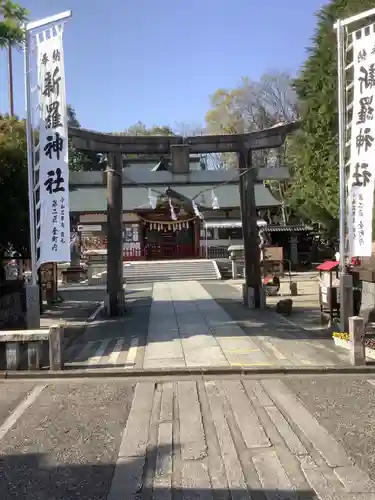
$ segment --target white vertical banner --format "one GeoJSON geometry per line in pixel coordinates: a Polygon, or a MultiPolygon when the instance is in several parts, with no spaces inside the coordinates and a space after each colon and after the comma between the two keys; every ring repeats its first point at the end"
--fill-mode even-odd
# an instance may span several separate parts
{"type": "Polygon", "coordinates": [[[69,187],[67,110],[63,50],[63,31],[61,26],[56,26],[55,30],[51,29],[37,36],[37,49],[38,91],[40,115],[39,138],[39,178],[40,200],[40,237],[38,242],[39,250],[38,266],[46,262],[65,262],[71,260],[70,241],[69,187]],[[51,36],[46,38],[47,33],[51,36]]]}
{"type": "Polygon", "coordinates": [[[375,38],[374,25],[353,33],[353,67],[354,71],[353,88],[353,112],[351,124],[350,171],[348,182],[348,229],[349,249],[351,257],[364,257],[372,255],[372,229],[375,169],[375,111],[375,38]]]}

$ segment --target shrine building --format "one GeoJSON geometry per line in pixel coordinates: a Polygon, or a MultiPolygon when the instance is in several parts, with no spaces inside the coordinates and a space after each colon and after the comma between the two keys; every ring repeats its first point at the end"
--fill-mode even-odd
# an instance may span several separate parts
{"type": "MultiPolygon", "coordinates": [[[[196,258],[202,257],[217,258],[221,256],[219,252],[232,244],[239,244],[243,243],[240,207],[240,200],[238,174],[233,170],[207,170],[199,157],[191,155],[188,171],[173,170],[171,162],[164,158],[157,162],[153,159],[124,159],[122,184],[123,208],[122,225],[124,260],[196,258]]],[[[72,228],[77,228],[81,236],[81,246],[84,250],[106,248],[107,200],[106,175],[104,171],[74,172],[70,172],[70,207],[72,228]]],[[[268,221],[268,228],[271,232],[274,226],[282,230],[280,223],[280,203],[262,181],[255,183],[255,197],[259,218],[268,221]]],[[[294,228],[293,234],[299,230],[294,228]]]]}

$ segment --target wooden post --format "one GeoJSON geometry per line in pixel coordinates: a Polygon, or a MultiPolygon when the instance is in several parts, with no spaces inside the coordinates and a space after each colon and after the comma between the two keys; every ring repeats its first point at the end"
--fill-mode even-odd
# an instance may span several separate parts
{"type": "Polygon", "coordinates": [[[50,327],[49,338],[49,364],[50,370],[54,371],[58,371],[64,369],[64,355],[63,351],[64,335],[64,325],[55,325],[50,327]]]}
{"type": "Polygon", "coordinates": [[[110,317],[122,315],[124,308],[123,273],[123,248],[122,225],[122,154],[110,154],[107,170],[107,250],[107,291],[106,312],[110,317]]]}
{"type": "Polygon", "coordinates": [[[240,173],[240,193],[241,215],[244,245],[245,273],[245,284],[243,288],[244,298],[244,303],[247,307],[258,309],[264,307],[263,291],[262,289],[260,265],[260,252],[258,239],[257,212],[254,187],[255,169],[252,169],[252,158],[250,150],[244,149],[238,153],[238,165],[240,173]]]}
{"type": "Polygon", "coordinates": [[[351,364],[355,366],[362,365],[366,364],[365,348],[364,337],[364,319],[358,316],[349,317],[349,339],[351,344],[350,347],[350,360],[351,364]]]}

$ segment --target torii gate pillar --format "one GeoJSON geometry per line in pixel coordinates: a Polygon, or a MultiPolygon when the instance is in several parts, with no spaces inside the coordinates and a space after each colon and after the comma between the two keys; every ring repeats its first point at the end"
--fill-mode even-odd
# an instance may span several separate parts
{"type": "Polygon", "coordinates": [[[108,156],[107,173],[107,296],[105,302],[105,311],[108,317],[121,316],[125,310],[125,298],[123,278],[123,255],[122,232],[122,157],[121,153],[110,153],[108,156]]]}

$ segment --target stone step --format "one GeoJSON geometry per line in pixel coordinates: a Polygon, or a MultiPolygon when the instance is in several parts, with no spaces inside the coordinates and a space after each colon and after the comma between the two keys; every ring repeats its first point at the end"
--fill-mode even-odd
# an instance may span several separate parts
{"type": "Polygon", "coordinates": [[[169,275],[182,274],[186,275],[191,274],[189,275],[212,274],[217,274],[214,269],[196,270],[173,269],[175,270],[160,270],[156,271],[150,270],[146,270],[135,272],[128,272],[124,271],[123,275],[124,277],[129,276],[136,276],[146,274],[150,274],[159,276],[164,275],[169,275]]]}
{"type": "MultiPolygon", "coordinates": [[[[128,283],[140,283],[168,281],[187,281],[191,280],[195,281],[212,280],[222,279],[215,260],[202,260],[191,261],[150,261],[133,263],[129,265],[124,264],[123,273],[124,281],[128,283]]],[[[94,266],[94,276],[91,284],[105,284],[107,279],[105,267],[99,265],[96,270],[94,266]]]]}
{"type": "Polygon", "coordinates": [[[202,276],[198,278],[190,277],[184,276],[186,277],[179,276],[175,277],[161,278],[156,278],[152,277],[152,278],[144,276],[136,279],[125,280],[127,284],[143,284],[161,282],[170,282],[199,281],[217,281],[218,279],[215,275],[215,277],[211,276],[203,277],[202,276]]]}

